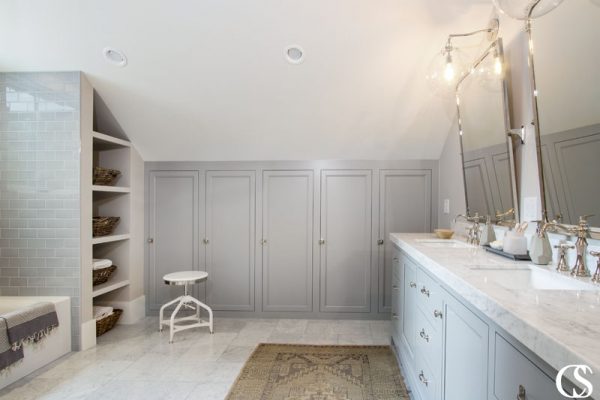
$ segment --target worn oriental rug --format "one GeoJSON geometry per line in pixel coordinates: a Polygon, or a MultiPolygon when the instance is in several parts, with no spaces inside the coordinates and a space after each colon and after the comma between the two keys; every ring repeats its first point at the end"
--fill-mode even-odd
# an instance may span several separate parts
{"type": "Polygon", "coordinates": [[[393,353],[389,346],[340,346],[318,345],[260,344],[245,364],[226,400],[400,400],[409,398],[393,353]]]}

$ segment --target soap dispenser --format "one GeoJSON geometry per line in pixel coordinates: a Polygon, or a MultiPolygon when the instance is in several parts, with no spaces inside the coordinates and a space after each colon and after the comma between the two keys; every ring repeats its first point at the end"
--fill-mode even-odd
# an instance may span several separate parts
{"type": "Polygon", "coordinates": [[[543,230],[544,221],[533,221],[537,222],[537,226],[536,233],[532,236],[530,244],[530,249],[529,253],[531,259],[534,264],[543,265],[548,265],[552,260],[552,248],[550,242],[544,229],[543,230]]]}
{"type": "Polygon", "coordinates": [[[493,226],[491,222],[491,217],[488,215],[486,218],[485,226],[484,226],[481,234],[480,243],[481,246],[489,245],[489,243],[494,242],[496,239],[495,232],[493,226]]]}

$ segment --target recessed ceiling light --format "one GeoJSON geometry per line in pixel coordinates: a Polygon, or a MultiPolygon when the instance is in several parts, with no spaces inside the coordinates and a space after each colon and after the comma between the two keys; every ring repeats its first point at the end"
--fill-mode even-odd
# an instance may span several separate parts
{"type": "Polygon", "coordinates": [[[304,51],[300,46],[296,45],[290,45],[285,48],[285,56],[288,62],[294,64],[299,64],[303,62],[304,60],[304,51]]]}
{"type": "Polygon", "coordinates": [[[110,63],[114,65],[119,67],[123,67],[127,65],[127,59],[124,53],[117,49],[109,47],[105,47],[103,50],[103,54],[106,60],[110,63]]]}

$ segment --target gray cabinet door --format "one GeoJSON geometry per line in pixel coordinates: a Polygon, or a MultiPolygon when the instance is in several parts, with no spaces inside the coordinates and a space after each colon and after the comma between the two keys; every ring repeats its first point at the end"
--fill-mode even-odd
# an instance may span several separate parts
{"type": "Polygon", "coordinates": [[[391,308],[393,243],[389,239],[389,234],[395,232],[431,232],[431,212],[432,178],[431,170],[381,170],[379,176],[379,234],[383,244],[379,246],[378,258],[379,262],[379,312],[389,312],[391,308]]]}
{"type": "Polygon", "coordinates": [[[370,312],[371,261],[371,231],[372,227],[371,206],[371,188],[372,170],[321,170],[321,207],[320,222],[321,238],[325,241],[320,247],[320,286],[320,312],[370,312]]]}
{"type": "Polygon", "coordinates": [[[214,310],[254,311],[255,233],[255,171],[206,171],[206,225],[205,229],[206,267],[208,274],[207,300],[214,310]]]}
{"type": "Polygon", "coordinates": [[[459,399],[464,400],[479,400],[487,398],[488,365],[488,355],[489,329],[487,324],[449,294],[445,293],[446,302],[444,315],[445,321],[444,349],[445,355],[444,360],[444,399],[449,400],[459,399]]]}
{"type": "Polygon", "coordinates": [[[263,171],[262,223],[263,311],[312,311],[313,243],[313,170],[303,170],[299,171],[263,171]]]}
{"type": "MultiPolygon", "coordinates": [[[[165,285],[162,278],[165,274],[173,272],[198,269],[198,247],[199,239],[198,235],[199,205],[199,175],[197,171],[150,171],[149,176],[148,232],[154,243],[148,243],[148,264],[149,270],[147,284],[148,304],[149,310],[158,310],[162,304],[182,294],[181,287],[177,287],[165,285]]],[[[202,285],[200,297],[204,298],[202,285]]]]}

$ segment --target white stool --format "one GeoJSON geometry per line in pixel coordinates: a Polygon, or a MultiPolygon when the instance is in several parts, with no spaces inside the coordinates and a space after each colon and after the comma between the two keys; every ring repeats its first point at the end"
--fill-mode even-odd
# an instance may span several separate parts
{"type": "Polygon", "coordinates": [[[184,295],[177,298],[167,303],[160,308],[159,321],[159,331],[163,331],[163,325],[168,325],[170,328],[170,336],[169,343],[173,343],[173,337],[176,332],[188,329],[208,326],[211,334],[213,333],[213,314],[212,309],[192,296],[188,294],[189,285],[198,283],[207,278],[209,273],[202,271],[184,271],[167,274],[163,278],[165,284],[171,285],[184,286],[184,295]],[[175,318],[182,307],[195,310],[195,315],[187,317],[175,318]],[[170,319],[163,319],[164,309],[176,303],[178,303],[175,309],[171,315],[170,319]],[[200,308],[207,310],[209,314],[209,321],[202,320],[200,317],[200,308]],[[197,321],[197,323],[176,325],[182,321],[197,321]]]}

